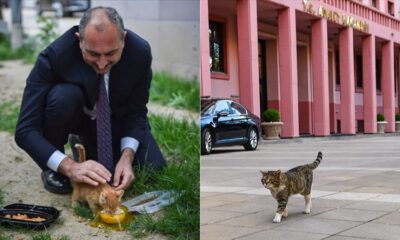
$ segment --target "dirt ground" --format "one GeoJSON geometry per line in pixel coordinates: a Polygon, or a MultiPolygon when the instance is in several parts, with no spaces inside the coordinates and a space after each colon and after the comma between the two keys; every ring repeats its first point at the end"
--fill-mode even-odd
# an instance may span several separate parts
{"type": "MultiPolygon", "coordinates": [[[[11,134],[4,132],[0,132],[0,187],[5,194],[4,203],[6,205],[14,203],[23,203],[49,206],[53,206],[62,211],[58,221],[50,226],[48,230],[52,237],[59,237],[63,235],[69,236],[71,240],[78,239],[84,240],[89,239],[97,240],[104,239],[130,239],[131,237],[125,232],[106,231],[101,229],[90,227],[86,221],[73,214],[73,211],[70,205],[71,194],[63,195],[52,194],[46,191],[43,187],[40,177],[41,170],[28,155],[15,144],[14,138],[11,134]]],[[[0,102],[7,101],[17,101],[19,104],[27,75],[28,75],[33,65],[22,64],[22,61],[6,61],[0,63],[3,67],[0,68],[0,102]]],[[[2,233],[8,236],[13,236],[16,240],[31,239],[32,233],[24,233],[16,232],[11,229],[2,233]]],[[[142,239],[167,239],[165,236],[154,234],[142,239]]],[[[187,118],[187,114],[179,112],[183,118],[187,118]]],[[[189,117],[197,117],[190,115],[189,117]]],[[[157,112],[162,110],[158,109],[157,112]]]]}

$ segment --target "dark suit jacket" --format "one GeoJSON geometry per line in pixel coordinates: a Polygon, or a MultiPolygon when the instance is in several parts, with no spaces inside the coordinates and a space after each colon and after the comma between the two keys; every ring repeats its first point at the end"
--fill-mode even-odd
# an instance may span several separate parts
{"type": "MultiPolygon", "coordinates": [[[[47,95],[51,88],[59,83],[71,83],[80,87],[84,95],[86,108],[92,109],[97,100],[98,78],[94,70],[84,62],[75,32],[78,32],[78,27],[74,26],[42,51],[38,57],[33,69],[27,79],[27,83],[24,91],[20,114],[16,129],[15,137],[17,144],[29,154],[42,169],[46,168],[47,161],[53,152],[57,149],[43,137],[43,121],[47,95]]],[[[117,125],[120,130],[119,137],[132,137],[142,142],[148,125],[147,120],[147,109],[146,105],[148,101],[150,84],[152,76],[151,65],[152,56],[149,44],[137,35],[131,31],[127,30],[125,44],[120,61],[111,68],[109,86],[109,97],[112,114],[112,126],[117,125]]],[[[114,139],[114,132],[112,141],[119,145],[120,139],[114,139]]]]}

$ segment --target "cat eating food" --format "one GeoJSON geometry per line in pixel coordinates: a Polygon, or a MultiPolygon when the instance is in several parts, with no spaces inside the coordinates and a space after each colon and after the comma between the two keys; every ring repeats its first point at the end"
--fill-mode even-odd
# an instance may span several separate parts
{"type": "Polygon", "coordinates": [[[280,223],[282,216],[287,218],[288,214],[287,206],[288,200],[291,195],[300,194],[304,196],[306,205],[305,209],[303,213],[308,214],[311,212],[311,190],[313,178],[313,170],[318,167],[322,159],[322,153],[319,151],[316,160],[312,163],[299,166],[291,169],[284,173],[279,170],[275,171],[260,171],[262,175],[261,181],[264,187],[270,190],[273,197],[277,200],[278,204],[277,211],[273,220],[274,223],[280,223]]]}
{"type": "MultiPolygon", "coordinates": [[[[101,184],[97,186],[93,186],[85,183],[79,183],[72,181],[73,190],[72,197],[72,206],[73,208],[77,207],[79,201],[86,201],[94,215],[95,214],[102,209],[105,213],[112,214],[117,212],[119,208],[121,200],[124,190],[117,191],[108,184],[101,184]]],[[[82,162],[86,160],[85,147],[79,143],[74,146],[78,149],[79,155],[79,162],[82,162]]]]}

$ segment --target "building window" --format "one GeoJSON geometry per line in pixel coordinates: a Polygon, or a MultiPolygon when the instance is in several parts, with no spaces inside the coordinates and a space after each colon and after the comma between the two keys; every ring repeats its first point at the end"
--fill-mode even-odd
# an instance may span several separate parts
{"type": "Polygon", "coordinates": [[[225,52],[225,44],[224,39],[225,27],[225,23],[221,22],[214,21],[210,21],[209,24],[209,31],[210,53],[210,70],[211,72],[222,73],[226,73],[225,52]]]}
{"type": "Polygon", "coordinates": [[[381,62],[380,60],[376,60],[376,88],[377,90],[381,90],[381,62]]]}
{"type": "Polygon", "coordinates": [[[339,52],[337,49],[335,52],[335,69],[336,81],[336,85],[340,85],[340,65],[339,52]]]}
{"type": "Polygon", "coordinates": [[[394,16],[394,6],[393,2],[388,1],[388,14],[392,16],[394,16]]]}
{"type": "Polygon", "coordinates": [[[362,56],[360,55],[356,55],[356,66],[357,82],[357,88],[363,88],[363,75],[362,60],[362,56]]]}
{"type": "Polygon", "coordinates": [[[376,8],[377,8],[377,0],[372,0],[371,3],[372,6],[376,8]]]}

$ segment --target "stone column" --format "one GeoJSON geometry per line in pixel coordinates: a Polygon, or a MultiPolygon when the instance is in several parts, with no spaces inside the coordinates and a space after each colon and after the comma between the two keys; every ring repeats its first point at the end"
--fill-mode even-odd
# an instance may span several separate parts
{"type": "Polygon", "coordinates": [[[279,47],[278,52],[279,52],[280,96],[280,105],[281,121],[283,122],[283,126],[281,134],[281,137],[299,137],[299,130],[298,121],[299,123],[298,108],[297,61],[296,16],[294,8],[286,8],[288,9],[281,10],[278,15],[278,37],[279,35],[278,43],[279,47]]]}
{"type": "Polygon", "coordinates": [[[395,132],[395,100],[394,91],[395,93],[394,86],[394,45],[393,41],[388,41],[382,44],[382,87],[383,107],[385,119],[387,122],[385,129],[385,132],[395,132]]]}
{"type": "Polygon", "coordinates": [[[341,134],[355,134],[355,103],[354,68],[354,57],[353,34],[353,28],[348,27],[340,31],[339,36],[340,74],[340,107],[341,129],[341,134]]]}
{"type": "Polygon", "coordinates": [[[249,0],[237,0],[237,17],[238,39],[239,77],[239,91],[241,103],[247,107],[252,112],[256,115],[260,116],[260,103],[258,61],[258,40],[257,17],[257,1],[249,0]]]}
{"type": "Polygon", "coordinates": [[[376,88],[376,71],[375,42],[375,37],[371,35],[363,38],[362,42],[363,76],[363,96],[364,118],[364,133],[377,133],[377,111],[376,88]]]}
{"type": "Polygon", "coordinates": [[[200,3],[200,53],[201,57],[200,62],[200,72],[201,76],[200,77],[201,81],[200,82],[200,86],[201,96],[211,96],[212,92],[211,91],[211,85],[210,62],[210,58],[209,27],[208,4],[208,0],[201,0],[200,3]]]}
{"type": "Polygon", "coordinates": [[[329,90],[328,67],[328,48],[327,25],[327,20],[323,18],[318,20],[317,20],[312,23],[312,46],[311,53],[312,51],[313,86],[313,90],[314,122],[314,136],[326,136],[330,134],[329,121],[329,90]]]}

